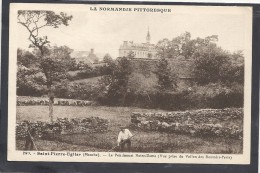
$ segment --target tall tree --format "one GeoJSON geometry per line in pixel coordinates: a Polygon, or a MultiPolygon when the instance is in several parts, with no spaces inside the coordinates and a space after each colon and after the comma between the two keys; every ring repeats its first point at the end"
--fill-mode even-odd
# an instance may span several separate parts
{"type": "Polygon", "coordinates": [[[158,81],[158,86],[159,90],[164,91],[174,89],[174,85],[176,85],[177,76],[173,73],[168,61],[164,58],[162,58],[157,65],[157,70],[156,68],[155,74],[157,75],[158,81]]]}
{"type": "Polygon", "coordinates": [[[197,82],[202,85],[207,84],[211,82],[216,83],[220,82],[224,80],[225,79],[229,78],[226,76],[228,68],[231,68],[231,63],[229,58],[230,58],[228,53],[224,51],[220,48],[213,44],[209,44],[209,45],[199,48],[194,54],[194,60],[195,58],[194,65],[194,76],[197,82]]]}
{"type": "Polygon", "coordinates": [[[175,44],[174,46],[172,43],[173,42],[169,40],[165,38],[165,39],[159,41],[156,46],[158,53],[157,51],[157,56],[160,58],[174,58],[178,56],[179,55],[177,51],[176,50],[175,44]]]}
{"type": "Polygon", "coordinates": [[[104,85],[105,87],[106,92],[105,92],[110,104],[118,104],[120,101],[120,104],[124,105],[126,96],[128,89],[128,84],[130,76],[132,72],[132,67],[130,61],[131,55],[128,55],[130,56],[120,58],[114,63],[115,62],[110,62],[108,68],[108,75],[103,76],[101,85],[104,85]]]}
{"type": "Polygon", "coordinates": [[[104,62],[107,63],[113,61],[112,56],[111,58],[110,54],[107,53],[107,55],[106,53],[103,59],[104,62]]]}
{"type": "Polygon", "coordinates": [[[46,11],[24,10],[19,10],[17,18],[18,19],[18,23],[25,27],[29,33],[29,41],[31,42],[30,47],[33,47],[39,50],[39,55],[40,68],[44,74],[46,78],[46,84],[48,92],[49,102],[49,114],[51,122],[53,122],[53,109],[54,95],[52,89],[53,82],[61,68],[55,68],[60,67],[55,60],[55,55],[51,56],[48,52],[48,45],[50,42],[47,36],[40,36],[40,29],[47,27],[58,28],[62,25],[67,26],[72,17],[71,15],[69,16],[65,13],[61,11],[58,15],[53,11],[46,11]]]}

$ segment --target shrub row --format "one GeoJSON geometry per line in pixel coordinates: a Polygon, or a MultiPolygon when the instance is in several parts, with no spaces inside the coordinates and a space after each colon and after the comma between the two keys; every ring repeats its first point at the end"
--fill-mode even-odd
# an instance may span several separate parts
{"type": "MultiPolygon", "coordinates": [[[[17,102],[17,106],[22,106],[39,105],[47,105],[49,104],[49,100],[48,98],[44,98],[26,97],[18,97],[17,102]]],[[[54,101],[54,105],[67,106],[88,106],[92,104],[94,102],[90,101],[80,100],[62,99],[55,99],[54,101]]]]}
{"type": "Polygon", "coordinates": [[[148,108],[156,109],[173,110],[201,109],[206,108],[218,109],[222,109],[230,107],[234,107],[238,108],[243,106],[243,91],[242,87],[236,90],[234,89],[224,88],[224,86],[212,84],[204,87],[191,87],[189,91],[189,89],[181,91],[169,92],[153,91],[155,92],[131,92],[123,93],[117,97],[109,97],[105,95],[101,95],[97,100],[100,104],[105,105],[128,106],[148,108]]]}
{"type": "Polygon", "coordinates": [[[208,136],[216,136],[230,138],[234,138],[241,139],[243,136],[243,109],[239,108],[234,109],[228,108],[230,109],[208,109],[192,111],[178,112],[156,113],[145,113],[133,112],[131,116],[131,121],[132,125],[143,130],[154,131],[158,131],[173,132],[177,133],[194,135],[203,137],[208,136]]]}
{"type": "MultiPolygon", "coordinates": [[[[102,84],[102,80],[94,79],[99,81],[91,83],[71,83],[69,84],[65,82],[54,87],[55,102],[57,97],[66,100],[74,99],[81,100],[87,100],[95,102],[101,105],[116,106],[126,106],[147,108],[154,109],[176,110],[199,109],[205,108],[220,109],[231,107],[235,107],[238,108],[243,106],[244,102],[244,90],[243,85],[236,83],[225,84],[213,83],[203,86],[191,84],[191,87],[184,86],[186,87],[179,86],[173,91],[164,91],[158,90],[155,86],[145,87],[141,87],[135,84],[135,81],[129,82],[129,90],[121,89],[115,87],[110,91],[114,91],[112,93],[107,91],[107,84],[102,84]]],[[[70,101],[65,103],[61,103],[61,105],[76,105],[79,103],[69,103],[70,101]]],[[[36,104],[48,104],[47,99],[46,102],[38,103],[36,104]]],[[[144,78],[140,78],[143,80],[148,80],[144,78]]],[[[33,93],[32,89],[28,90],[33,93]]],[[[29,103],[30,105],[35,103],[29,103]]]]}

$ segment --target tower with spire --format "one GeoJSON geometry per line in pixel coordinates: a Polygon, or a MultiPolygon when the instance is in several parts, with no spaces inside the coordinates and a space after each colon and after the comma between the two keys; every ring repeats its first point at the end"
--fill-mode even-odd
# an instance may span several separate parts
{"type": "Polygon", "coordinates": [[[148,25],[148,30],[146,38],[146,43],[150,44],[151,37],[150,34],[149,30],[149,26],[148,25]]]}

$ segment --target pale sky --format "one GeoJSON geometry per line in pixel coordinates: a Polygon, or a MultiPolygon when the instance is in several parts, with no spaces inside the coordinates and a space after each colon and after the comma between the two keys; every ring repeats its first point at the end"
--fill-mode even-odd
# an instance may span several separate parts
{"type": "MultiPolygon", "coordinates": [[[[145,42],[147,31],[149,25],[151,37],[151,43],[155,44],[160,40],[164,38],[171,39],[187,31],[191,33],[192,38],[201,37],[203,38],[212,35],[219,35],[219,40],[218,45],[227,50],[232,52],[238,50],[244,50],[246,45],[245,43],[246,27],[248,27],[245,22],[246,16],[250,11],[249,8],[231,7],[195,7],[173,6],[130,6],[132,7],[171,8],[172,12],[170,13],[134,12],[112,12],[90,11],[90,6],[94,8],[94,5],[78,5],[77,7],[66,5],[70,8],[54,8],[59,5],[52,5],[53,9],[61,10],[74,17],[67,27],[63,26],[57,29],[51,28],[45,28],[40,31],[40,35],[47,35],[52,44],[55,44],[59,46],[66,45],[75,50],[89,51],[92,47],[95,51],[95,52],[103,54],[108,53],[115,59],[118,55],[118,50],[120,45],[124,40],[137,42],[138,43],[145,42]]],[[[29,35],[26,29],[22,25],[17,25],[19,34],[18,45],[16,46],[27,49],[29,44],[28,37],[29,35]]],[[[100,5],[96,7],[130,7],[125,5],[100,5]]],[[[41,10],[51,9],[42,5],[41,10]]]]}

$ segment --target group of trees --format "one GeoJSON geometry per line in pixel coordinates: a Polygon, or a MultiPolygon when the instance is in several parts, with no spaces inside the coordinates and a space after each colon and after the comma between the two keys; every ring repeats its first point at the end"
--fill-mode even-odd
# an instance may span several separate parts
{"type": "MultiPolygon", "coordinates": [[[[213,45],[208,45],[198,50],[195,55],[194,65],[194,76],[199,84],[218,83],[218,82],[225,83],[237,82],[241,84],[243,84],[244,80],[244,67],[243,63],[239,64],[231,62],[234,57],[234,53],[233,55],[229,53],[224,51],[220,48],[213,45]]],[[[243,57],[242,53],[241,52],[239,56],[243,57]]]]}
{"type": "Polygon", "coordinates": [[[36,49],[32,52],[21,49],[17,49],[17,63],[18,67],[17,80],[17,95],[27,95],[38,96],[46,94],[48,91],[47,81],[51,82],[51,86],[55,86],[62,81],[67,79],[69,77],[67,72],[74,69],[76,64],[74,59],[70,57],[71,49],[66,46],[45,46],[45,56],[49,57],[42,59],[40,55],[38,49],[36,49]],[[51,79],[47,79],[46,74],[51,73],[51,75],[47,76],[51,79]]]}
{"type": "Polygon", "coordinates": [[[158,51],[157,55],[161,58],[166,58],[173,59],[182,56],[187,59],[193,58],[198,50],[206,46],[211,45],[215,45],[216,47],[216,43],[218,40],[218,36],[216,35],[209,36],[205,38],[198,38],[200,37],[193,39],[191,38],[191,34],[188,32],[186,32],[176,37],[171,40],[170,40],[166,38],[159,41],[156,46],[158,51]]]}
{"type": "Polygon", "coordinates": [[[183,58],[187,60],[194,61],[193,77],[198,84],[204,85],[210,83],[224,82],[222,83],[230,82],[234,82],[243,83],[244,69],[244,57],[242,51],[238,51],[232,54],[228,52],[217,46],[218,36],[216,35],[209,36],[205,38],[199,38],[191,39],[191,35],[188,31],[179,36],[172,39],[173,40],[164,39],[159,41],[157,45],[158,52],[157,56],[161,59],[174,59],[183,58]]]}

